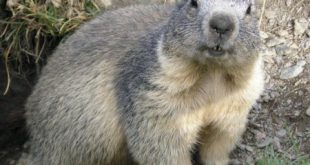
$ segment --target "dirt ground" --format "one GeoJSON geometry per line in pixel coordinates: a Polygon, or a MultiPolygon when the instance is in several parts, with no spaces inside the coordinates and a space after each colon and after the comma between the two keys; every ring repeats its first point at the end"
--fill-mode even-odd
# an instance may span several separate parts
{"type": "MultiPolygon", "coordinates": [[[[249,117],[249,121],[248,128],[232,155],[233,164],[274,164],[272,163],[259,163],[263,160],[271,158],[282,159],[289,163],[283,164],[300,164],[301,157],[310,160],[310,55],[310,0],[272,0],[267,3],[261,26],[262,31],[261,35],[263,44],[261,52],[264,55],[266,76],[265,81],[265,91],[261,98],[253,108],[249,117]]],[[[30,92],[35,80],[35,70],[31,69],[22,74],[13,74],[11,88],[8,94],[4,96],[0,95],[0,164],[5,165],[14,165],[23,150],[23,145],[27,138],[27,136],[24,126],[25,122],[23,116],[24,111],[23,105],[30,92]]],[[[6,84],[6,73],[3,62],[4,61],[0,61],[0,93],[3,94],[6,84]]],[[[261,7],[264,1],[260,1],[261,7]]],[[[258,8],[259,14],[262,10],[258,8]]]]}
{"type": "Polygon", "coordinates": [[[242,142],[238,146],[233,155],[240,161],[252,164],[264,156],[265,152],[275,151],[281,158],[286,160],[292,164],[302,164],[297,160],[302,157],[307,157],[308,160],[306,164],[310,164],[309,160],[310,148],[310,76],[309,68],[310,60],[310,1],[295,1],[291,0],[275,1],[268,3],[261,27],[263,44],[261,52],[265,57],[266,84],[265,91],[262,97],[253,108],[249,117],[249,125],[242,142]]]}

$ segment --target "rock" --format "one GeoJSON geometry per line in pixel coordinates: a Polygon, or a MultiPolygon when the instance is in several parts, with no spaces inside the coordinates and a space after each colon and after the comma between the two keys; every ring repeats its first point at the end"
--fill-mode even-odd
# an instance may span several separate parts
{"type": "Polygon", "coordinates": [[[303,61],[299,61],[295,66],[293,66],[286,68],[282,69],[280,76],[280,80],[281,79],[285,80],[294,78],[298,76],[303,72],[305,64],[306,64],[306,61],[302,60],[303,61]]]}
{"type": "Polygon", "coordinates": [[[276,136],[280,138],[284,137],[287,133],[288,132],[284,129],[282,129],[276,132],[276,136]]]}
{"type": "Polygon", "coordinates": [[[273,139],[269,137],[267,137],[261,142],[257,143],[257,147],[259,148],[263,148],[269,145],[273,142],[273,139]]]}
{"type": "Polygon", "coordinates": [[[310,48],[310,39],[308,38],[303,40],[302,40],[300,44],[300,48],[304,50],[306,50],[310,48]]]}
{"type": "Polygon", "coordinates": [[[310,117],[310,105],[306,111],[306,115],[310,117]]]}
{"type": "Polygon", "coordinates": [[[309,23],[305,18],[300,18],[302,19],[295,20],[294,23],[294,32],[295,36],[298,36],[303,34],[307,30],[309,23]]]}

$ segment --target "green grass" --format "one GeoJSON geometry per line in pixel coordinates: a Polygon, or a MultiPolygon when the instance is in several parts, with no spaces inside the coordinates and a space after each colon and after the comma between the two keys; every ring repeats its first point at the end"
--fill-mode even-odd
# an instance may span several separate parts
{"type": "Polygon", "coordinates": [[[284,156],[286,154],[281,154],[277,152],[272,148],[274,147],[267,147],[267,148],[263,150],[257,162],[257,165],[310,165],[310,159],[309,155],[301,155],[303,154],[297,155],[297,158],[293,160],[290,160],[288,157],[284,156]]]}
{"type": "Polygon", "coordinates": [[[282,153],[278,152],[271,146],[264,149],[263,149],[259,155],[259,158],[257,162],[257,165],[310,165],[310,156],[309,154],[305,154],[301,152],[301,143],[299,139],[296,135],[292,128],[286,126],[288,141],[282,144],[282,153]],[[294,158],[293,158],[288,155],[294,155],[294,158]]]}
{"type": "Polygon", "coordinates": [[[10,71],[13,70],[19,72],[23,70],[22,66],[25,62],[37,64],[46,50],[53,48],[62,38],[71,33],[82,23],[86,21],[98,13],[100,10],[97,4],[93,0],[76,1],[72,4],[67,0],[63,0],[61,6],[55,6],[51,3],[40,0],[21,0],[9,9],[12,15],[12,16],[0,21],[0,48],[3,48],[3,52],[1,55],[5,62],[7,74],[7,87],[4,93],[8,93],[10,82],[10,71]]]}

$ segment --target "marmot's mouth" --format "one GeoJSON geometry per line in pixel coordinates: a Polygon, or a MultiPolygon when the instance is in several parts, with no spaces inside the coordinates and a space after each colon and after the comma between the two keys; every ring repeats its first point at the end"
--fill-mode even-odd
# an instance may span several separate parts
{"type": "Polygon", "coordinates": [[[217,45],[217,46],[210,48],[207,49],[210,55],[213,56],[221,56],[225,54],[225,50],[223,50],[221,46],[217,45]]]}
{"type": "Polygon", "coordinates": [[[219,45],[212,47],[208,47],[210,46],[202,45],[204,46],[200,46],[199,49],[201,52],[208,52],[209,55],[213,57],[217,57],[222,56],[225,54],[226,50],[225,50],[219,45]]]}

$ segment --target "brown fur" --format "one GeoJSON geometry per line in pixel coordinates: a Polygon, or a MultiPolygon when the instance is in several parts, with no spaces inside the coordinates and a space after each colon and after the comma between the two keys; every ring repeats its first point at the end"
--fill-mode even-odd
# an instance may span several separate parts
{"type": "MultiPolygon", "coordinates": [[[[174,165],[191,165],[191,154],[194,144],[198,144],[199,153],[204,164],[221,165],[228,164],[228,155],[244,131],[249,110],[259,95],[263,87],[263,79],[261,58],[254,47],[256,31],[244,33],[240,30],[240,38],[231,39],[237,49],[221,57],[211,57],[204,51],[198,51],[200,32],[205,31],[204,25],[200,28],[196,9],[189,7],[191,0],[178,7],[150,6],[134,6],[106,13],[85,24],[63,44],[62,43],[49,60],[36,87],[27,102],[27,123],[31,136],[31,147],[29,155],[25,159],[27,165],[56,165],[61,164],[72,165],[123,164],[174,165]]],[[[253,28],[250,18],[245,18],[245,31],[253,28]]],[[[211,8],[213,4],[197,0],[200,4],[211,8]]],[[[244,1],[239,6],[243,9],[249,3],[244,1]]],[[[206,15],[206,19],[212,16],[206,15]]]]}

